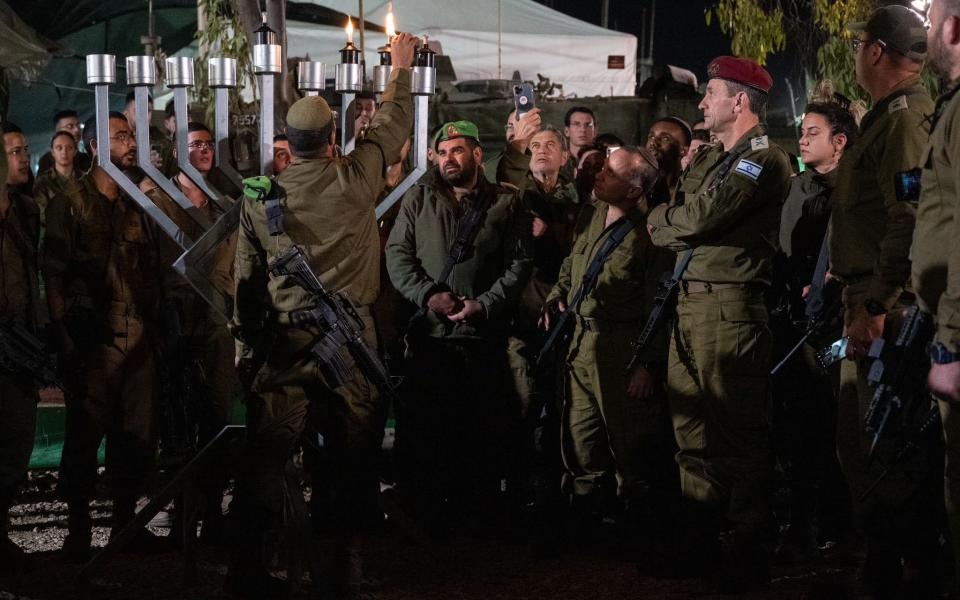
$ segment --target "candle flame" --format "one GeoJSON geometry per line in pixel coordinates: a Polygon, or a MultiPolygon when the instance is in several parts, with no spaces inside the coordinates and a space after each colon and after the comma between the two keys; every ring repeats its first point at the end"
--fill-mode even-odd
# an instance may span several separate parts
{"type": "Polygon", "coordinates": [[[394,17],[392,10],[392,2],[386,17],[386,23],[385,28],[388,41],[393,38],[396,34],[395,24],[394,17]]]}
{"type": "Polygon", "coordinates": [[[352,19],[348,16],[348,22],[345,28],[346,35],[349,42],[351,43],[353,42],[354,28],[352,23],[352,19]]]}

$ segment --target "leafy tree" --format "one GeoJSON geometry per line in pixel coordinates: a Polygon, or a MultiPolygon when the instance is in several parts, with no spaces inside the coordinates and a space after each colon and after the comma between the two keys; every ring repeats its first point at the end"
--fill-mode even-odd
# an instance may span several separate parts
{"type": "Polygon", "coordinates": [[[783,24],[783,13],[779,6],[768,9],[761,6],[759,0],[719,0],[714,6],[707,9],[705,15],[708,27],[715,17],[721,30],[731,37],[732,52],[738,56],[753,59],[761,65],[765,64],[767,56],[784,48],[786,39],[783,24]]]}

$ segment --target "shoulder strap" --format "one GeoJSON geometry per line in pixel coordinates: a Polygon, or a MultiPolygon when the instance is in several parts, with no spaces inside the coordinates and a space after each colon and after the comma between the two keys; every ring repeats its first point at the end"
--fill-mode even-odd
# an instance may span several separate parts
{"type": "Polygon", "coordinates": [[[581,283],[571,303],[571,307],[576,311],[587,297],[591,294],[606,261],[616,248],[622,243],[626,236],[634,227],[633,221],[626,217],[621,217],[594,256],[582,278],[581,283]]]}
{"type": "Polygon", "coordinates": [[[462,261],[472,250],[476,238],[484,222],[488,210],[496,198],[496,194],[491,194],[491,199],[486,199],[479,195],[468,213],[460,223],[454,241],[449,249],[448,254],[437,283],[446,283],[455,265],[462,261]]]}

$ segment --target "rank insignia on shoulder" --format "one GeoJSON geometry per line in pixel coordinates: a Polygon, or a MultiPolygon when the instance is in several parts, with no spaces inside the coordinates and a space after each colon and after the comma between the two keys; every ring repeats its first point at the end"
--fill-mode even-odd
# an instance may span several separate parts
{"type": "Polygon", "coordinates": [[[769,149],[769,142],[767,134],[762,136],[756,137],[751,139],[751,150],[755,151],[758,150],[769,149]]]}
{"type": "Polygon", "coordinates": [[[888,106],[888,112],[891,113],[906,109],[908,108],[908,102],[907,97],[908,96],[904,95],[897,98],[891,102],[888,106]]]}
{"type": "Polygon", "coordinates": [[[757,181],[762,171],[762,166],[746,159],[741,159],[735,167],[735,172],[748,178],[755,182],[757,181]]]}

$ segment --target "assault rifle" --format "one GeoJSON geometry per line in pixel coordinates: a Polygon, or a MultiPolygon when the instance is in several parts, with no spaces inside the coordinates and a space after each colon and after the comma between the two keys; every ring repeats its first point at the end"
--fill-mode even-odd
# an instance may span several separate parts
{"type": "Polygon", "coordinates": [[[653,337],[666,322],[674,316],[679,290],[682,283],[682,276],[692,259],[693,249],[689,249],[682,254],[673,272],[665,274],[658,285],[653,304],[646,323],[638,338],[633,344],[634,354],[627,368],[628,373],[634,368],[642,355],[643,350],[647,347],[653,337]]]}
{"type": "Polygon", "coordinates": [[[315,307],[294,311],[290,314],[293,325],[304,328],[315,327],[320,330],[319,336],[310,351],[319,359],[322,370],[335,387],[351,381],[352,376],[343,352],[347,352],[365,376],[386,396],[392,398],[396,391],[388,372],[375,352],[371,350],[362,337],[364,325],[353,303],[345,294],[328,291],[306,261],[305,255],[299,246],[293,245],[268,265],[269,274],[274,277],[290,276],[297,286],[308,292],[314,299],[315,307]]]}
{"type": "Polygon", "coordinates": [[[567,310],[562,313],[550,332],[536,359],[537,366],[542,366],[548,357],[554,350],[566,347],[569,342],[573,331],[572,316],[579,310],[582,303],[592,292],[596,285],[605,263],[614,250],[621,244],[626,236],[634,227],[634,223],[628,219],[623,219],[613,228],[591,261],[581,280],[580,284],[567,310]]]}
{"type": "Polygon", "coordinates": [[[904,310],[904,319],[898,336],[893,344],[886,343],[883,338],[876,339],[871,346],[868,356],[874,360],[869,371],[868,382],[876,388],[864,419],[866,431],[873,436],[867,459],[872,458],[878,443],[883,436],[892,420],[896,419],[905,424],[910,423],[921,406],[929,403],[926,381],[930,365],[927,348],[934,335],[934,324],[932,315],[922,311],[915,305],[904,310]]]}
{"type": "MultiPolygon", "coordinates": [[[[770,372],[771,377],[777,375],[783,368],[797,353],[811,337],[820,333],[835,320],[842,306],[842,294],[843,284],[834,277],[821,286],[811,286],[810,294],[807,299],[807,320],[805,333],[795,345],[770,372]]],[[[836,355],[838,350],[833,346],[842,347],[845,354],[846,344],[842,341],[818,352],[818,362],[824,367],[829,366],[831,357],[836,355]]]]}
{"type": "Polygon", "coordinates": [[[0,371],[16,376],[28,374],[44,387],[54,386],[63,390],[64,386],[57,373],[54,359],[46,350],[42,342],[14,317],[8,317],[0,320],[0,371]]]}

